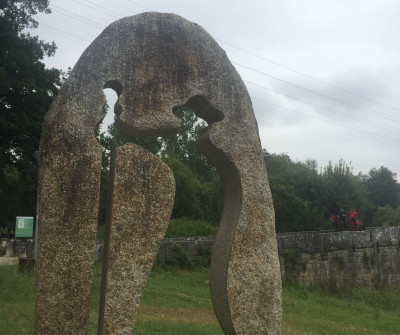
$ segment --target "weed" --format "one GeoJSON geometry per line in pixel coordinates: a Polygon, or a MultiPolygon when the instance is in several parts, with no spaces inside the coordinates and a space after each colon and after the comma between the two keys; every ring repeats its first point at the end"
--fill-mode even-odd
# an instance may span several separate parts
{"type": "MultiPolygon", "coordinates": [[[[305,287],[298,284],[283,283],[283,314],[282,335],[304,334],[315,335],[329,335],[400,334],[400,324],[397,319],[400,312],[400,290],[392,287],[386,287],[376,291],[360,287],[344,289],[335,294],[321,288],[305,287]]],[[[156,264],[153,268],[143,295],[133,334],[182,334],[197,335],[206,334],[219,335],[223,334],[215,318],[209,292],[209,269],[200,268],[190,271],[169,267],[166,271],[156,264]]],[[[0,335],[33,334],[33,316],[35,277],[23,275],[17,271],[18,266],[14,265],[0,267],[0,335]]],[[[94,272],[94,278],[89,335],[96,334],[101,272],[101,265],[96,265],[94,272]]]]}
{"type": "Polygon", "coordinates": [[[206,267],[210,266],[211,262],[212,248],[210,247],[206,247],[201,244],[199,244],[199,252],[200,258],[196,261],[197,265],[199,265],[205,267],[206,267]]]}
{"type": "Polygon", "coordinates": [[[290,262],[291,264],[295,265],[298,257],[299,256],[299,252],[297,251],[288,251],[283,254],[286,261],[290,262]]]}
{"type": "Polygon", "coordinates": [[[372,255],[368,255],[366,251],[364,250],[363,258],[363,262],[364,264],[367,269],[371,269],[374,268],[375,264],[375,257],[372,253],[372,255]]]}
{"type": "Polygon", "coordinates": [[[167,264],[172,266],[177,267],[184,269],[193,270],[194,266],[194,265],[191,259],[188,254],[183,248],[180,244],[174,244],[171,249],[171,253],[169,259],[167,260],[167,264]]]}
{"type": "Polygon", "coordinates": [[[335,262],[338,266],[340,270],[343,270],[345,267],[345,263],[344,258],[339,256],[336,256],[333,258],[335,262]]]}
{"type": "Polygon", "coordinates": [[[211,223],[199,220],[193,220],[183,218],[179,219],[171,219],[165,237],[168,238],[190,237],[201,236],[207,236],[216,235],[217,227],[211,223]]]}
{"type": "Polygon", "coordinates": [[[292,271],[296,269],[296,264],[300,253],[296,250],[292,251],[285,251],[287,252],[283,253],[283,256],[285,260],[285,268],[290,270],[292,271]]]}

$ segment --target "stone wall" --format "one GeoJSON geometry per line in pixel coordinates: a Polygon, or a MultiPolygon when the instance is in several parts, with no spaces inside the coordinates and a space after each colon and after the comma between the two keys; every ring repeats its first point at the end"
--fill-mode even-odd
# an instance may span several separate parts
{"type": "Polygon", "coordinates": [[[1,241],[0,248],[5,251],[5,255],[4,253],[3,257],[19,257],[23,258],[27,257],[31,258],[34,257],[34,240],[30,239],[19,240],[2,238],[0,241],[1,241]]]}
{"type": "MultiPolygon", "coordinates": [[[[347,231],[339,232],[326,231],[277,234],[277,238],[282,278],[283,280],[296,282],[308,286],[323,286],[333,290],[347,286],[360,286],[375,288],[387,285],[392,285],[400,288],[400,227],[389,227],[385,228],[374,228],[359,232],[351,232],[347,231]]],[[[194,238],[164,239],[159,252],[160,261],[167,262],[173,244],[180,244],[188,253],[191,258],[195,260],[201,257],[201,251],[212,247],[213,237],[198,237],[194,238]]]]}
{"type": "MultiPolygon", "coordinates": [[[[392,285],[400,288],[400,227],[389,227],[385,228],[374,228],[360,232],[340,232],[324,231],[277,234],[277,238],[282,278],[283,280],[297,282],[303,285],[323,286],[334,290],[342,287],[355,285],[374,288],[386,285],[392,285]]],[[[164,239],[159,251],[160,262],[167,262],[171,254],[172,246],[179,244],[187,252],[191,259],[196,260],[203,256],[213,247],[214,236],[201,237],[164,239]]],[[[28,246],[11,243],[7,243],[7,256],[14,256],[14,251],[31,253],[33,244],[30,240],[28,246]]],[[[102,242],[99,241],[96,248],[96,262],[101,260],[103,247],[102,242]]],[[[5,239],[1,244],[6,245],[5,239]]]]}
{"type": "Polygon", "coordinates": [[[312,232],[277,234],[282,280],[297,282],[307,286],[324,286],[332,290],[347,286],[362,286],[370,288],[376,288],[386,285],[392,285],[400,288],[400,227],[389,227],[372,229],[360,232],[312,232]]]}
{"type": "Polygon", "coordinates": [[[201,237],[179,238],[172,238],[164,239],[159,250],[158,256],[161,262],[165,263],[169,260],[173,246],[179,244],[188,254],[191,259],[196,261],[202,257],[206,256],[206,254],[210,252],[212,248],[214,240],[214,236],[210,236],[206,237],[201,237]]]}

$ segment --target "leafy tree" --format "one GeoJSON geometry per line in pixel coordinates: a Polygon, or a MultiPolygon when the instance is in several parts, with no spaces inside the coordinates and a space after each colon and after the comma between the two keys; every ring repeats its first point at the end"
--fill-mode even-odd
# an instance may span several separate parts
{"type": "Polygon", "coordinates": [[[221,215],[222,199],[222,190],[218,180],[211,182],[202,182],[195,172],[191,168],[181,161],[175,158],[165,158],[165,163],[173,170],[176,186],[176,192],[174,206],[172,214],[172,218],[185,218],[193,220],[202,220],[218,224],[221,215]]]}
{"type": "Polygon", "coordinates": [[[52,56],[56,49],[54,42],[50,44],[39,40],[37,36],[32,36],[28,33],[23,33],[23,29],[37,27],[37,23],[32,16],[38,12],[50,13],[47,0],[30,0],[20,1],[2,0],[0,4],[0,163],[0,198],[3,219],[7,225],[13,224],[16,215],[33,215],[35,211],[37,180],[37,163],[34,155],[39,146],[42,122],[53,98],[58,93],[58,88],[61,83],[61,72],[56,69],[46,69],[41,61],[46,56],[52,56]]]}
{"type": "Polygon", "coordinates": [[[203,155],[198,152],[195,147],[195,142],[199,131],[207,126],[204,121],[200,121],[194,113],[188,107],[179,107],[174,110],[174,114],[182,120],[181,125],[181,130],[175,137],[163,139],[163,147],[161,154],[163,158],[174,158],[179,160],[189,167],[198,177],[202,181],[212,182],[217,178],[217,174],[214,168],[203,155]]]}
{"type": "Polygon", "coordinates": [[[1,18],[9,23],[13,30],[19,33],[25,28],[35,28],[38,26],[38,22],[32,17],[39,12],[43,12],[48,14],[51,13],[50,9],[48,8],[49,4],[49,0],[0,0],[1,18]]]}
{"type": "Polygon", "coordinates": [[[400,205],[400,186],[397,182],[395,173],[391,172],[388,168],[382,166],[378,169],[371,169],[369,173],[368,179],[366,180],[367,188],[369,194],[369,198],[373,205],[377,207],[379,206],[382,207],[386,205],[389,205],[393,207],[396,207],[400,205]]]}
{"type": "Polygon", "coordinates": [[[387,205],[386,205],[382,207],[378,207],[378,208],[374,215],[373,220],[374,226],[400,226],[400,206],[396,208],[391,207],[393,206],[387,205]]]}
{"type": "Polygon", "coordinates": [[[316,230],[330,228],[328,217],[332,214],[336,214],[341,207],[347,210],[353,208],[357,210],[359,218],[369,225],[377,225],[396,224],[399,205],[399,186],[393,173],[386,168],[372,169],[369,175],[353,174],[351,166],[342,160],[334,165],[330,163],[318,173],[316,161],[294,162],[286,154],[271,154],[264,152],[276,216],[276,228],[278,232],[308,230],[316,230]]]}
{"type": "Polygon", "coordinates": [[[264,150],[264,158],[266,163],[272,196],[275,210],[276,222],[276,230],[279,232],[313,230],[327,228],[325,217],[327,216],[325,203],[322,196],[323,192],[321,177],[318,173],[316,162],[310,160],[304,163],[300,162],[293,162],[287,154],[271,154],[264,150]]]}
{"type": "Polygon", "coordinates": [[[330,213],[336,213],[341,208],[347,210],[351,208],[356,208],[359,214],[366,213],[370,205],[366,197],[365,178],[361,175],[354,175],[351,166],[342,160],[333,166],[331,162],[324,169],[322,174],[323,178],[324,188],[327,193],[327,206],[330,213]]]}
{"type": "MultiPolygon", "coordinates": [[[[181,132],[172,138],[151,138],[129,137],[122,134],[113,125],[109,126],[107,132],[102,133],[97,129],[97,139],[104,148],[103,155],[102,184],[100,197],[99,224],[105,223],[105,218],[108,178],[109,160],[110,150],[127,142],[132,142],[161,157],[171,169],[174,174],[176,185],[176,194],[172,218],[186,218],[192,220],[202,220],[214,223],[219,222],[222,203],[222,190],[215,169],[211,166],[203,155],[197,152],[194,145],[198,130],[205,126],[205,122],[200,122],[190,109],[182,107],[175,110],[175,114],[182,119],[181,132]]],[[[106,104],[103,109],[104,114],[110,109],[106,104]]]]}
{"type": "Polygon", "coordinates": [[[195,147],[195,142],[199,131],[207,126],[204,121],[200,121],[194,113],[188,107],[179,107],[174,110],[174,114],[182,120],[180,133],[171,138],[163,139],[161,154],[163,160],[167,163],[174,173],[176,184],[176,195],[172,217],[177,218],[186,218],[198,220],[203,220],[217,224],[220,219],[223,197],[222,186],[220,182],[219,177],[215,169],[204,156],[197,151],[195,147]]]}

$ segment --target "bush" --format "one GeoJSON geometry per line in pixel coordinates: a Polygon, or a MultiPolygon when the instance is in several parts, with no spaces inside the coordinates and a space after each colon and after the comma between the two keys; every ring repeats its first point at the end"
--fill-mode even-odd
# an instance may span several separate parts
{"type": "Polygon", "coordinates": [[[204,247],[203,245],[199,244],[199,251],[200,257],[198,261],[196,262],[199,266],[204,267],[209,267],[211,263],[212,248],[210,247],[204,247]]]}
{"type": "Polygon", "coordinates": [[[378,207],[378,208],[373,217],[373,225],[376,226],[400,226],[400,206],[396,208],[391,207],[390,205],[387,205],[382,207],[378,207]]]}
{"type": "Polygon", "coordinates": [[[370,306],[380,308],[384,310],[400,310],[400,289],[392,286],[388,286],[375,290],[369,289],[361,287],[356,287],[347,289],[342,292],[342,296],[356,300],[370,306]]]}
{"type": "Polygon", "coordinates": [[[176,267],[189,270],[195,269],[193,263],[188,254],[183,248],[180,244],[176,244],[172,246],[172,250],[169,260],[168,258],[167,264],[176,267]]]}
{"type": "Polygon", "coordinates": [[[178,219],[171,219],[168,229],[165,236],[167,238],[189,237],[202,236],[208,236],[215,235],[218,228],[211,223],[199,220],[192,220],[184,218],[178,219]]]}

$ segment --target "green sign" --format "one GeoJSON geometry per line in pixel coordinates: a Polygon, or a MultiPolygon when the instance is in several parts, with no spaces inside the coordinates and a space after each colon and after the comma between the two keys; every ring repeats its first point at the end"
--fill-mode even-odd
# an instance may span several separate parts
{"type": "Polygon", "coordinates": [[[34,218],[32,217],[16,217],[16,222],[15,237],[32,237],[33,235],[34,218]]]}

